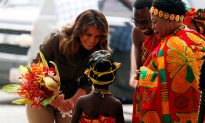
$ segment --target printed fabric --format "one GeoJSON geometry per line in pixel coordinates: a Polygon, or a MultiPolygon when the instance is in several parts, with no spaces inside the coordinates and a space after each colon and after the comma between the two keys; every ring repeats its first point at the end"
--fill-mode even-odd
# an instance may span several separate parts
{"type": "Polygon", "coordinates": [[[98,119],[93,119],[95,118],[90,117],[84,113],[83,113],[80,120],[80,123],[116,123],[115,120],[115,118],[111,117],[106,117],[102,115],[99,115],[98,119]]]}
{"type": "Polygon", "coordinates": [[[141,52],[142,61],[141,59],[142,63],[144,63],[146,59],[147,59],[149,55],[158,44],[159,44],[160,40],[159,39],[158,40],[156,36],[152,35],[150,36],[148,36],[144,41],[142,45],[142,54],[141,52]]]}
{"type": "Polygon", "coordinates": [[[198,85],[200,71],[200,67],[203,61],[205,45],[204,37],[198,33],[194,31],[188,30],[180,30],[175,34],[168,36],[160,42],[157,46],[150,54],[146,61],[140,69],[140,78],[136,90],[136,96],[135,101],[136,105],[134,111],[135,109],[135,113],[133,116],[133,123],[172,123],[197,123],[198,109],[199,105],[200,93],[198,85]]]}
{"type": "MultiPolygon", "coordinates": [[[[142,45],[142,52],[141,54],[142,60],[141,60],[143,64],[144,64],[144,63],[148,57],[157,45],[158,45],[160,41],[159,38],[158,40],[156,36],[152,35],[148,36],[147,36],[142,45]]],[[[137,94],[135,91],[134,95],[133,104],[133,112],[132,117],[133,117],[132,119],[134,120],[136,115],[137,115],[137,111],[135,110],[136,108],[136,100],[137,94]]],[[[133,121],[133,123],[136,122],[134,121],[133,121]]]]}

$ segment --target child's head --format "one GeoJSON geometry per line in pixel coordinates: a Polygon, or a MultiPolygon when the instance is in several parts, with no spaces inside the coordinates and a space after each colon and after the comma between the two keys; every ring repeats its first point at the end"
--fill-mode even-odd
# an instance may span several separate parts
{"type": "Polygon", "coordinates": [[[103,50],[99,50],[91,54],[90,59],[88,65],[88,69],[86,69],[85,73],[93,84],[95,86],[99,86],[97,87],[103,86],[107,86],[112,83],[115,78],[116,72],[116,71],[120,66],[122,64],[113,61],[110,51],[103,50]]]}

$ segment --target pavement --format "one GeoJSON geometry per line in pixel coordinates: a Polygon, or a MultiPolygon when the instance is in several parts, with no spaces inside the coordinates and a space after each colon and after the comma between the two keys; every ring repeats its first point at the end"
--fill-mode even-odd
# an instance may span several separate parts
{"type": "Polygon", "coordinates": [[[20,97],[17,95],[15,95],[9,94],[0,90],[0,122],[3,123],[28,123],[26,116],[25,106],[23,105],[13,105],[11,102],[16,99],[20,97]]]}
{"type": "Polygon", "coordinates": [[[3,123],[28,123],[26,116],[25,106],[19,105],[1,105],[0,103],[0,122],[3,123]]]}
{"type": "MultiPolygon", "coordinates": [[[[16,95],[9,94],[0,90],[0,123],[28,123],[26,116],[25,106],[23,105],[15,105],[11,103],[14,100],[20,98],[18,97],[20,96],[16,95]]],[[[127,123],[131,123],[132,113],[132,104],[123,104],[124,117],[126,122],[127,123]]]]}

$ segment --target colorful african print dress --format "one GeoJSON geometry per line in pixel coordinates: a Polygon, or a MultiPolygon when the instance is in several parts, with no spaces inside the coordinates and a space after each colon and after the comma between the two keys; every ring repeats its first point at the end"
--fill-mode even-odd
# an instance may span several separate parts
{"type": "Polygon", "coordinates": [[[147,60],[144,64],[140,69],[140,78],[137,87],[136,91],[137,95],[136,100],[136,113],[133,117],[133,123],[171,123],[179,122],[182,123],[197,123],[198,109],[199,106],[200,92],[198,89],[198,83],[200,71],[200,67],[203,61],[202,59],[204,54],[205,48],[205,38],[194,31],[188,30],[179,30],[175,35],[171,35],[162,40],[149,56],[147,60]]]}
{"type": "Polygon", "coordinates": [[[144,64],[144,63],[148,57],[149,55],[155,48],[159,43],[160,41],[156,36],[152,35],[151,36],[147,36],[142,45],[142,53],[141,54],[142,60],[141,60],[143,64],[144,64]]]}
{"type": "Polygon", "coordinates": [[[116,123],[115,120],[115,118],[111,117],[106,117],[102,115],[99,116],[98,119],[94,119],[90,117],[84,113],[83,113],[80,120],[80,123],[116,123]]]}
{"type": "MultiPolygon", "coordinates": [[[[155,48],[159,43],[160,41],[156,36],[152,35],[149,36],[148,35],[144,41],[143,40],[142,48],[141,59],[143,65],[144,63],[148,57],[149,55],[155,48]]],[[[136,103],[137,93],[135,89],[135,91],[133,101],[133,111],[132,115],[133,123],[135,123],[135,118],[137,114],[136,107],[136,103]]]]}

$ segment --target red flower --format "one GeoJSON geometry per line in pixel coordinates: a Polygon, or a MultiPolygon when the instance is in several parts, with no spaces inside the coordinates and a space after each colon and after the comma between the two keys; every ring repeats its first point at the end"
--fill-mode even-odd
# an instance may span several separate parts
{"type": "MultiPolygon", "coordinates": [[[[38,63],[33,63],[29,66],[19,66],[19,71],[20,75],[19,76],[19,80],[20,84],[11,84],[5,86],[1,89],[7,92],[14,93],[18,94],[21,98],[21,99],[14,100],[13,103],[18,104],[31,104],[33,108],[34,107],[39,108],[48,104],[52,105],[52,101],[56,102],[59,98],[60,92],[60,78],[59,73],[57,67],[55,63],[51,61],[50,62],[55,67],[49,67],[42,53],[40,51],[40,54],[42,62],[39,61],[38,63]]],[[[73,105],[68,101],[61,101],[61,105],[68,104],[71,106],[68,109],[68,110],[72,109],[73,105]]],[[[62,110],[64,108],[58,106],[60,105],[56,105],[58,109],[62,110]]]]}

